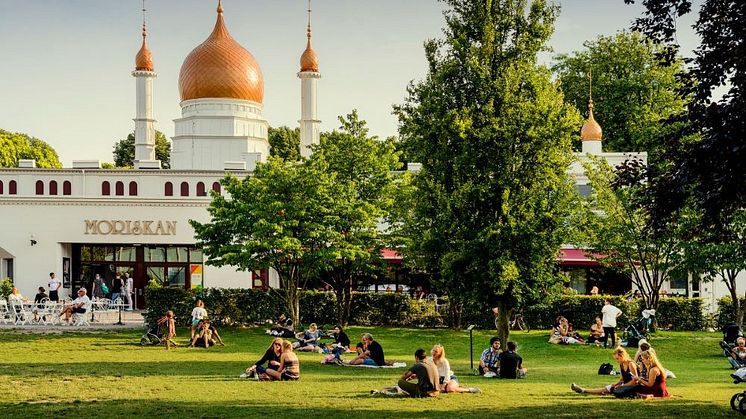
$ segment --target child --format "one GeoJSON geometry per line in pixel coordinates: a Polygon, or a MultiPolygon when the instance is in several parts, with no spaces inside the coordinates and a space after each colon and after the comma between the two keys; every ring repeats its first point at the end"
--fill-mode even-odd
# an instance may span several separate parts
{"type": "Polygon", "coordinates": [[[207,317],[207,312],[205,308],[204,309],[204,304],[202,300],[198,299],[196,302],[196,305],[192,312],[191,333],[190,340],[194,339],[196,327],[197,327],[201,320],[207,317]]]}
{"type": "Polygon", "coordinates": [[[176,335],[176,329],[174,316],[173,312],[169,310],[164,317],[158,320],[158,325],[165,325],[167,329],[165,340],[166,346],[169,351],[172,344],[175,348],[179,346],[173,339],[176,335]]]}
{"type": "Polygon", "coordinates": [[[733,367],[737,369],[746,364],[746,338],[740,337],[736,340],[737,346],[732,349],[733,359],[728,358],[733,367]]]}

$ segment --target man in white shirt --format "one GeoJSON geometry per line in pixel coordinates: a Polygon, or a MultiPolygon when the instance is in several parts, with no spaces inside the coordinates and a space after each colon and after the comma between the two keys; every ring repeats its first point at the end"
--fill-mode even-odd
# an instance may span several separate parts
{"type": "Polygon", "coordinates": [[[126,271],[124,274],[124,287],[123,291],[125,300],[128,305],[127,311],[133,311],[133,303],[132,294],[134,290],[134,284],[133,278],[126,271]]]}
{"type": "Polygon", "coordinates": [[[620,309],[612,305],[610,297],[605,299],[605,304],[601,311],[602,315],[602,325],[604,333],[607,338],[606,342],[604,343],[604,347],[610,344],[612,348],[616,348],[616,343],[615,328],[617,324],[617,318],[623,313],[620,309]]]}
{"type": "Polygon", "coordinates": [[[85,288],[78,289],[78,297],[73,301],[71,305],[66,306],[61,313],[60,316],[65,315],[65,322],[66,320],[69,324],[70,318],[73,313],[84,314],[87,312],[87,309],[90,305],[90,298],[86,294],[87,292],[85,288]]]}
{"type": "Polygon", "coordinates": [[[51,301],[59,302],[59,296],[58,291],[61,285],[60,281],[56,277],[55,273],[51,272],[49,273],[50,279],[48,283],[49,295],[50,302],[51,301]]]}

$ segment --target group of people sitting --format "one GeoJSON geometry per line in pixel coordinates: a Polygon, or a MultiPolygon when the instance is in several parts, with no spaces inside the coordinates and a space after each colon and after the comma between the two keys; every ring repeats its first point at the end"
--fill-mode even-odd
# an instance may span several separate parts
{"type": "Polygon", "coordinates": [[[661,397],[665,398],[670,396],[667,387],[667,379],[669,372],[664,369],[655,351],[646,340],[640,340],[638,351],[632,359],[624,348],[618,346],[613,353],[614,359],[619,363],[620,371],[620,377],[618,381],[603,387],[587,389],[571,383],[571,389],[577,393],[602,395],[611,394],[619,398],[626,398],[637,397],[644,398],[661,397]]]}
{"type": "Polygon", "coordinates": [[[293,344],[289,341],[279,337],[275,337],[267,349],[263,357],[255,363],[246,369],[240,378],[250,378],[262,381],[294,381],[300,379],[300,363],[298,357],[293,351],[293,344]]]}
{"type": "Polygon", "coordinates": [[[527,370],[523,365],[523,358],[516,352],[517,346],[515,342],[511,341],[507,342],[507,350],[503,351],[501,348],[501,339],[495,336],[490,339],[490,346],[483,351],[481,355],[478,370],[480,375],[488,378],[497,377],[509,379],[523,378],[527,375],[527,370]]]}

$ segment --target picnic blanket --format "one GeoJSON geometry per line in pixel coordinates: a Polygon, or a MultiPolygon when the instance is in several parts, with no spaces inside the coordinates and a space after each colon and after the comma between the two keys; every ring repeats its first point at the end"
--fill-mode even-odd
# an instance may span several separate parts
{"type": "Polygon", "coordinates": [[[345,365],[344,366],[349,367],[353,367],[374,368],[381,368],[388,369],[401,368],[405,368],[407,363],[403,362],[395,362],[391,365],[377,366],[360,364],[356,365],[343,364],[345,365]]]}

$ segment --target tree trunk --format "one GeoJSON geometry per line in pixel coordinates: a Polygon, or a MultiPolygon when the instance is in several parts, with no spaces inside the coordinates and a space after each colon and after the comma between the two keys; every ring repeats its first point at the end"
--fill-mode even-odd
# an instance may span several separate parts
{"type": "Polygon", "coordinates": [[[459,330],[461,328],[462,312],[463,307],[461,303],[457,299],[450,295],[449,300],[448,308],[450,320],[449,318],[450,327],[455,330],[459,330]]]}
{"type": "Polygon", "coordinates": [[[342,310],[343,315],[339,322],[346,328],[350,319],[351,306],[352,294],[352,284],[348,283],[344,288],[344,298],[342,310]]]}
{"type": "Polygon", "coordinates": [[[500,339],[502,343],[502,347],[505,348],[509,337],[510,332],[509,327],[509,322],[512,315],[513,310],[507,303],[503,301],[499,301],[497,304],[498,310],[499,308],[497,327],[497,335],[500,339]]]}
{"type": "MultiPolygon", "coordinates": [[[[337,315],[336,317],[338,322],[344,326],[346,326],[345,315],[344,310],[345,312],[344,303],[344,294],[345,292],[344,287],[340,288],[341,287],[336,286],[334,290],[336,298],[335,305],[337,315]]],[[[335,281],[335,285],[337,284],[335,281]]]]}

